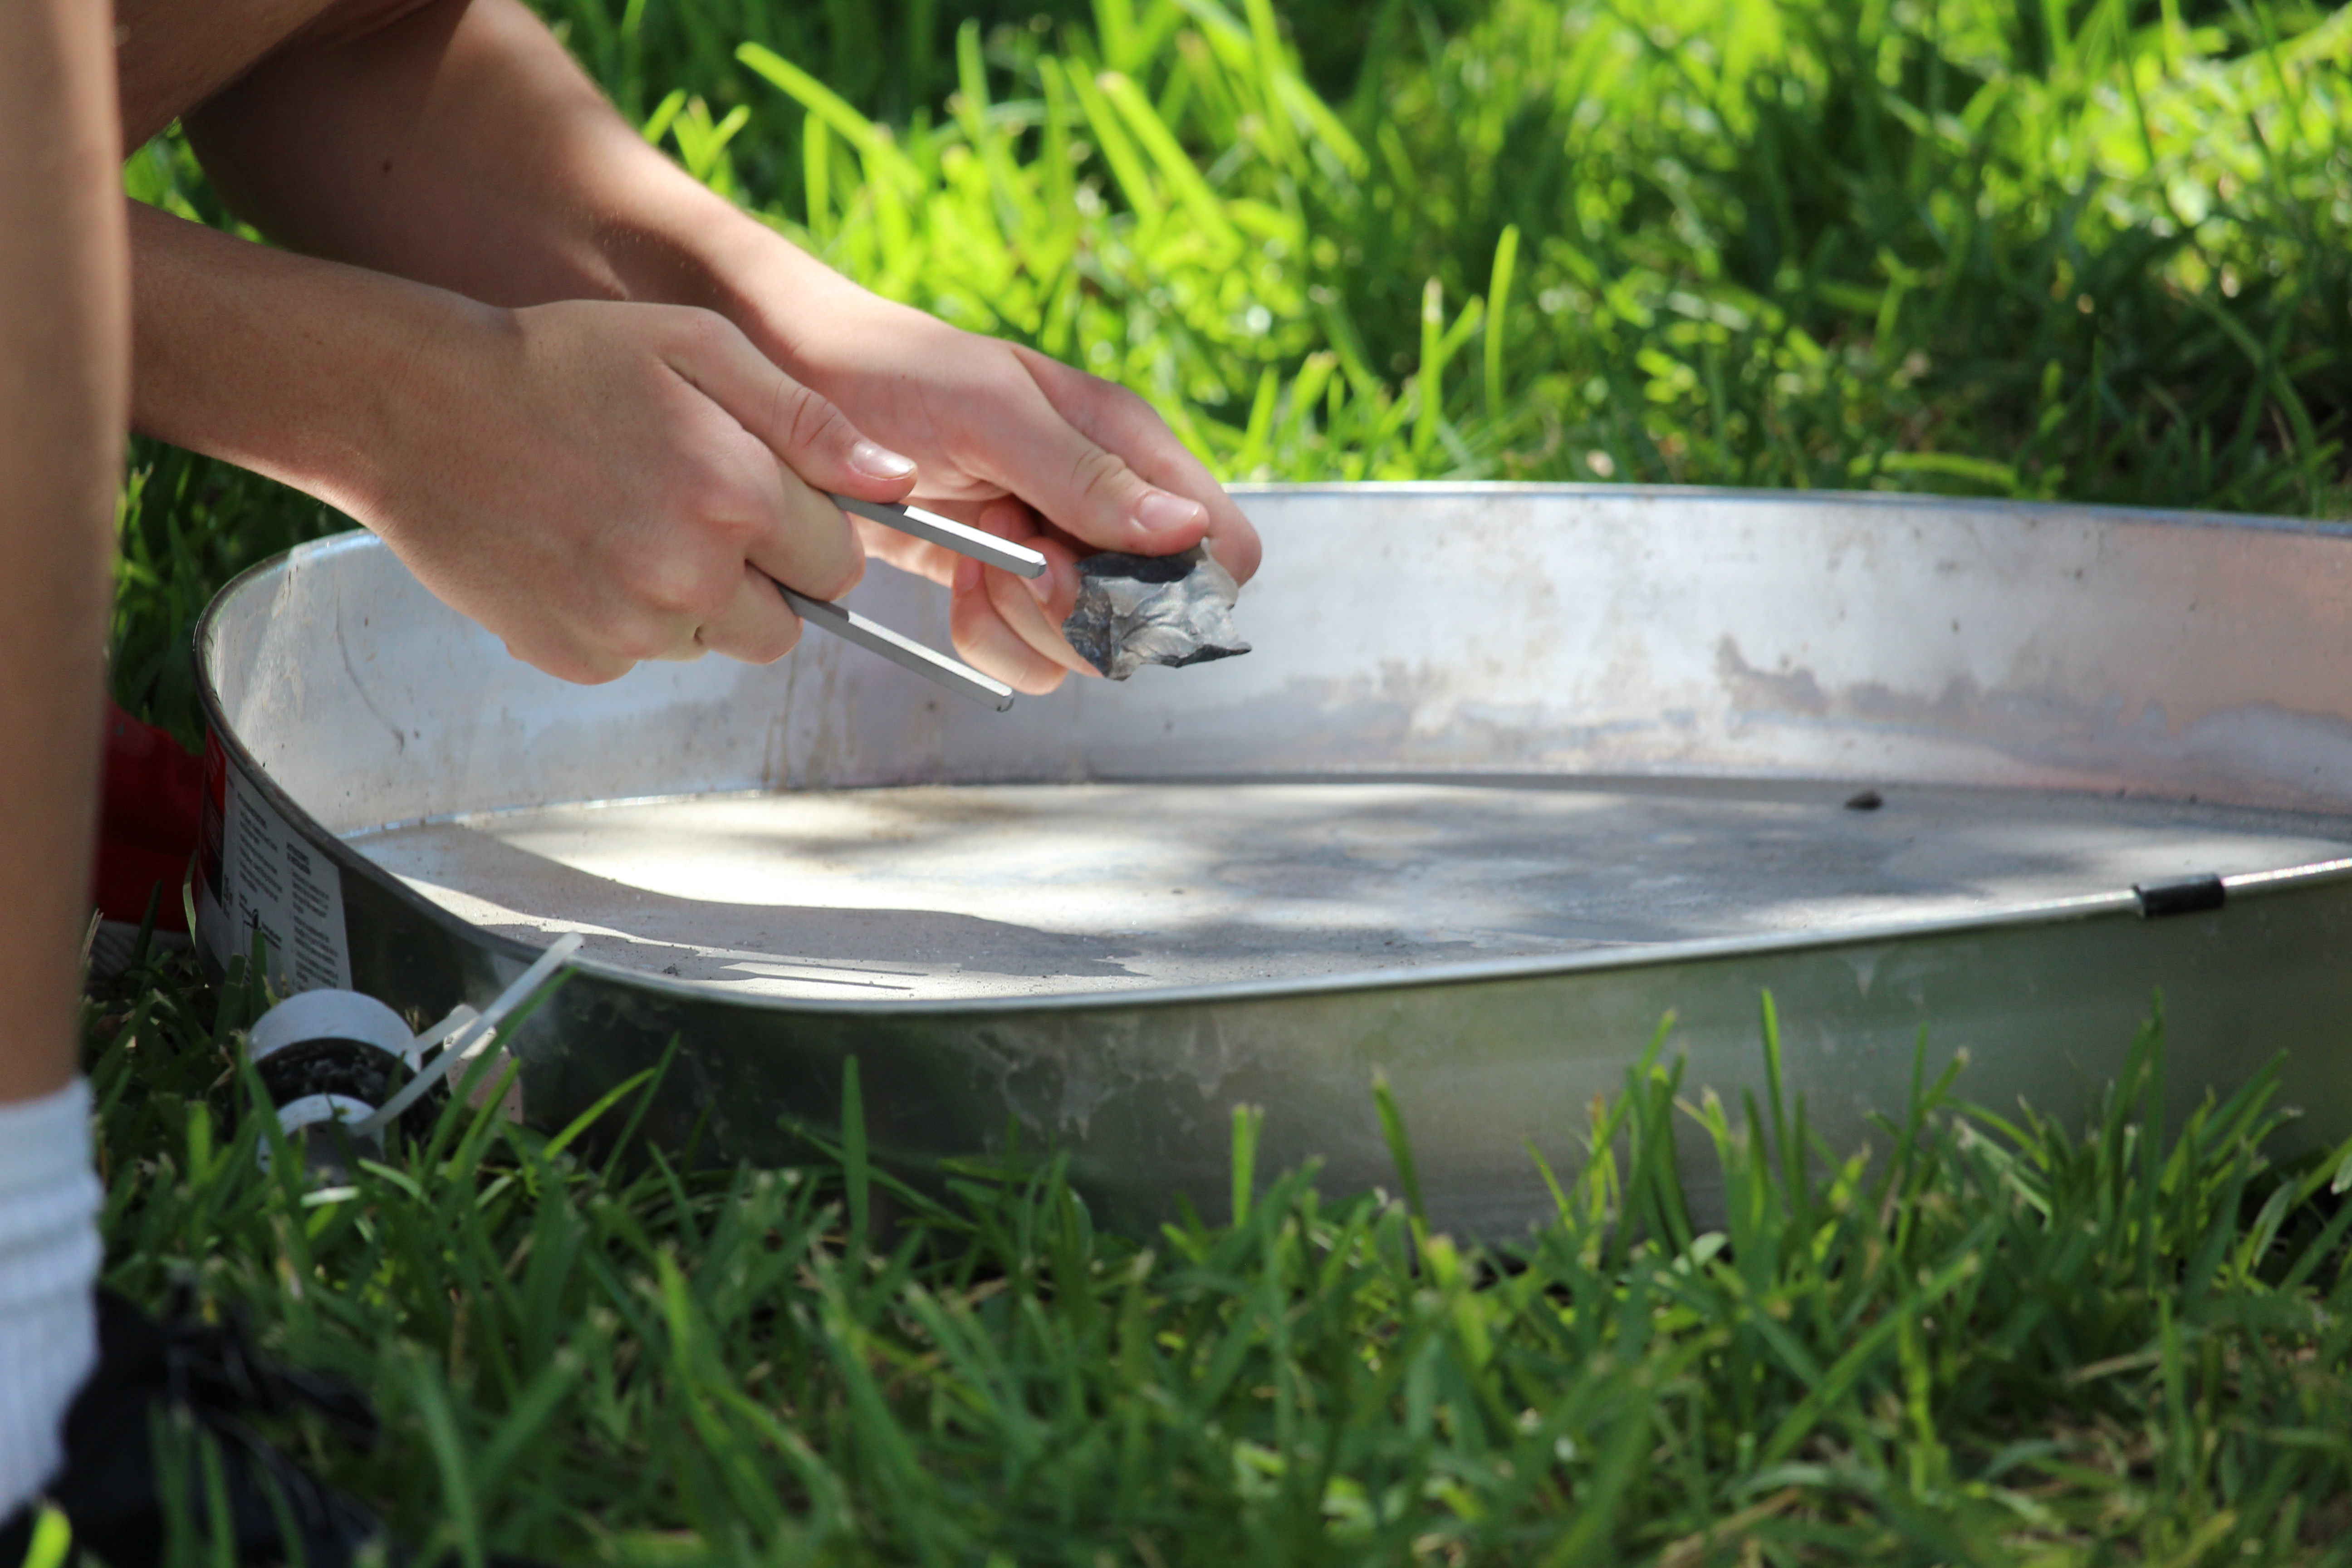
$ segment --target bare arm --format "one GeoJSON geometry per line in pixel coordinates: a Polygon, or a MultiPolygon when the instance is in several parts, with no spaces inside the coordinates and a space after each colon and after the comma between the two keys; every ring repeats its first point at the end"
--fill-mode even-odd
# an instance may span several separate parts
{"type": "Polygon", "coordinates": [[[238,214],[289,247],[439,286],[488,303],[520,306],[572,298],[715,305],[704,248],[740,214],[681,174],[614,111],[551,34],[518,0],[430,0],[372,26],[322,21],[188,116],[185,128],[215,185],[238,214]]]}
{"type": "Polygon", "coordinates": [[[962,572],[945,555],[868,532],[868,547],[958,586],[957,635],[968,656],[1031,690],[1049,689],[1076,661],[1055,630],[1076,590],[1071,561],[1089,548],[1177,551],[1202,539],[1244,580],[1258,562],[1255,534],[1210,477],[1139,398],[1022,349],[968,334],[859,289],[687,177],[623,121],[519,0],[429,0],[377,26],[322,27],[288,46],[188,118],[189,132],[219,189],[257,225],[294,247],[510,307],[559,300],[664,301],[720,312],[792,378],[826,396],[862,431],[919,463],[917,494],[1006,532],[1035,538],[1057,564],[1043,607],[1011,576],[962,572]]]}
{"type": "Polygon", "coordinates": [[[829,597],[856,582],[863,564],[848,525],[810,485],[890,500],[906,489],[907,465],[860,438],[835,410],[782,374],[716,313],[671,307],[570,301],[511,310],[383,273],[255,246],[142,206],[133,209],[136,421],[140,428],[285,480],[337,505],[375,529],[439,596],[501,635],[514,654],[570,680],[609,680],[638,660],[719,651],[760,661],[788,652],[800,628],[766,578],[829,597]]]}
{"type": "Polygon", "coordinates": [[[0,1102],[28,1099],[63,1087],[75,1071],[77,953],[88,910],[92,819],[101,727],[110,538],[124,422],[128,353],[124,263],[107,7],[82,0],[13,0],[0,6],[0,1102]]]}

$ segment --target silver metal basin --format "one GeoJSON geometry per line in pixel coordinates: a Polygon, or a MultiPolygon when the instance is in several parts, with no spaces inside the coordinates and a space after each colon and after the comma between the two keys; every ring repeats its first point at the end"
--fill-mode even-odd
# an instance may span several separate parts
{"type": "MultiPolygon", "coordinates": [[[[803,1150],[791,1126],[833,1122],[846,1058],[858,1058],[873,1147],[908,1173],[1005,1146],[1065,1149],[1100,1216],[1127,1226],[1224,1203],[1232,1106],[1266,1108],[1261,1170],[1320,1157],[1330,1190],[1395,1184],[1368,1086],[1384,1069],[1404,1110],[1433,1220],[1470,1234],[1516,1231],[1548,1206],[1528,1148],[1573,1166],[1593,1095],[1612,1090],[1666,1012],[1696,1090],[1759,1088],[1759,993],[1776,994],[1790,1082],[1832,1149],[1852,1151],[1904,1104],[1923,1026],[1932,1068],[1965,1048],[1969,1099],[2076,1115],[2110,1078],[2161,990],[2174,1108],[2238,1083],[2281,1051],[2305,1143],[2352,1131],[2352,530],[2236,518],[1875,497],[1432,484],[1244,490],[1267,563],[1240,604],[1250,658],[1076,688],[994,714],[815,634],[778,666],[653,665],[600,689],[545,679],[427,595],[376,541],[353,534],[295,551],[226,589],[199,631],[219,810],[200,879],[200,926],[215,963],[263,935],[284,984],[353,984],[421,1019],[490,996],[557,932],[583,931],[583,971],[518,1040],[533,1120],[558,1123],[679,1042],[649,1130],[722,1156],[782,1161],[803,1150]]],[[[876,619],[945,647],[945,595],[882,570],[850,602],[876,619]]],[[[1685,1172],[1704,1211],[1712,1175],[1693,1135],[1685,1172]]]]}

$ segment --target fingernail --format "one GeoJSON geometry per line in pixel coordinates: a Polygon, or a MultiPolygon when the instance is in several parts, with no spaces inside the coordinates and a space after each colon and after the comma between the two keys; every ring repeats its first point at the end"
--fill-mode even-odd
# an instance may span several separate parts
{"type": "Polygon", "coordinates": [[[849,466],[864,476],[882,479],[898,479],[915,472],[918,466],[912,459],[867,439],[861,438],[854,443],[849,454],[849,466]]]}
{"type": "Polygon", "coordinates": [[[1055,590],[1055,572],[1049,563],[1045,572],[1035,577],[1023,579],[1031,595],[1041,607],[1048,605],[1055,590]]]}
{"type": "Polygon", "coordinates": [[[1200,503],[1162,490],[1148,490],[1135,510],[1135,521],[1149,532],[1164,532],[1190,527],[1201,520],[1205,511],[1200,503]]]}
{"type": "Polygon", "coordinates": [[[954,568],[951,588],[952,595],[961,595],[977,591],[981,587],[982,569],[980,563],[968,558],[959,558],[954,568]]]}

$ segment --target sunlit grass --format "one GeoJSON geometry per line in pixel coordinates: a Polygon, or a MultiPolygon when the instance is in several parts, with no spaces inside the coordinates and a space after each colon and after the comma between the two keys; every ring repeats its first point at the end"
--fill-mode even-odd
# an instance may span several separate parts
{"type": "MultiPolygon", "coordinates": [[[[634,1089],[573,1142],[449,1112],[436,1138],[320,1192],[257,1171],[234,1053],[257,999],[169,973],[121,989],[92,1021],[115,1282],[147,1300],[185,1271],[215,1304],[243,1303],[284,1353],[353,1374],[385,1405],[392,1433],[373,1458],[286,1435],[424,1542],[585,1562],[1280,1563],[2343,1563],[2352,1520],[2352,1413],[2337,1165],[2265,1167],[2268,1079],[2178,1130],[2154,1127],[2156,1035],[2089,1129],[1995,1121],[1929,1084],[1864,1163],[1839,1149],[1802,1164],[1800,1107],[1716,1107],[1652,1056],[1588,1131],[1604,1157],[1560,1178],[1559,1223],[1487,1251],[1427,1235],[1412,1196],[1410,1104],[1381,1103],[1401,1158],[1394,1196],[1318,1194],[1312,1173],[1257,1171],[1252,1119],[1235,1121],[1235,1221],[1106,1237],[1052,1163],[940,1172],[919,1193],[869,1166],[852,1100],[843,1144],[792,1173],[711,1172],[628,1140],[634,1089]],[[1696,1232],[1672,1165],[1674,1153],[1723,1173],[1727,1222],[1696,1232]]],[[[696,174],[870,286],[1126,381],[1233,479],[1519,478],[1888,488],[2343,515],[2352,239],[2348,15],[2298,5],[1773,0],[1219,6],[1214,0],[1055,0],[1045,16],[956,1],[547,0],[546,8],[625,111],[696,174]]],[[[114,680],[121,700],[194,737],[188,630],[229,574],[338,521],[318,505],[226,468],[142,444],[125,498],[114,680]]],[[[162,139],[128,166],[133,195],[226,222],[181,142],[162,139]]]]}
{"type": "MultiPolygon", "coordinates": [[[[1507,0],[1454,7],[1120,0],[998,22],[948,5],[774,7],[719,0],[547,0],[556,22],[626,110],[692,171],[865,283],[977,330],[1015,337],[1136,387],[1226,477],[1271,479],[1503,478],[1896,489],[2341,516],[2352,503],[2342,447],[2352,352],[2352,12],[2148,0],[2020,8],[1987,0],[1853,6],[1819,0],[1694,0],[1626,10],[1595,0],[1507,0]]],[[[124,574],[121,693],[185,729],[184,682],[163,670],[202,596],[232,564],[331,520],[253,482],[202,466],[169,471],[170,516],[132,518],[133,555],[173,564],[124,574]]],[[[225,222],[184,145],[166,137],[131,161],[134,195],[225,222]]]]}
{"type": "MultiPolygon", "coordinates": [[[[1256,1167],[1257,1111],[1234,1114],[1233,1223],[1187,1221],[1139,1238],[1100,1234],[1054,1161],[947,1166],[910,1188],[868,1161],[854,1068],[840,1110],[844,1136],[793,1172],[698,1171],[684,1157],[629,1143],[637,1082],[575,1127],[530,1132],[454,1102],[431,1137],[325,1186],[303,1184],[289,1156],[261,1171],[233,1052],[252,1000],[233,985],[208,1019],[169,984],[95,1026],[114,1282],[140,1297],[189,1277],[215,1310],[244,1309],[277,1351],[353,1377],[383,1405],[388,1440],[370,1457],[299,1428],[280,1435],[433,1547],[530,1551],[565,1561],[681,1563],[2343,1563],[2352,1514],[2352,1321],[2338,1184],[2352,1152],[2284,1172],[2258,1150],[2277,1118],[2270,1076],[2164,1130],[2160,1032],[2148,1028],[2103,1110],[2081,1129],[1963,1109],[1964,1069],[1925,1082],[1864,1154],[1811,1143],[1801,1102],[1723,1107],[1651,1047],[1585,1131],[1595,1158],[1556,1179],[1557,1219],[1486,1248],[1431,1233],[1420,1214],[1408,1107],[1370,1083],[1397,1160],[1393,1195],[1318,1193],[1313,1173],[1256,1167]],[[1721,1173],[1722,1226],[1695,1227],[1676,1158],[1721,1173]]],[[[1769,1000],[1758,1048],[1779,1059],[1769,1000]]]]}

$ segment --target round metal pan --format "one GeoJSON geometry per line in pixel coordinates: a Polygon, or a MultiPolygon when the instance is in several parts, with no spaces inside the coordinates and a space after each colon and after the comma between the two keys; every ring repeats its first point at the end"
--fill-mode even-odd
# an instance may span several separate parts
{"type": "MultiPolygon", "coordinates": [[[[198,923],[215,963],[264,937],[281,984],[353,984],[421,1020],[492,995],[558,930],[587,931],[582,971],[518,1039],[533,1120],[558,1122],[678,1044],[648,1130],[723,1157],[787,1161],[835,1116],[845,1059],[858,1058],[871,1145],[907,1173],[1005,1148],[1062,1149],[1101,1217],[1128,1226],[1225,1202],[1232,1107],[1263,1105],[1262,1171],[1319,1157],[1333,1191],[1395,1184],[1368,1085],[1385,1071],[1406,1117],[1433,1220],[1474,1235],[1516,1231],[1548,1208],[1529,1148],[1573,1166],[1588,1116],[1669,1013],[1692,1092],[1759,1088],[1759,993],[1776,995],[1788,1079],[1832,1149],[1852,1151],[1906,1100],[1922,1029],[1931,1071],[1966,1049],[1968,1099],[2076,1115],[2112,1077],[2160,990],[2174,1109],[2238,1083],[2280,1052],[2305,1142],[2352,1132],[2352,530],[2238,518],[1870,496],[1446,484],[1244,489],[1267,552],[1238,610],[1252,656],[982,710],[814,633],[780,665],[655,664],[598,689],[543,678],[425,593],[375,540],[351,534],[291,552],[231,584],[198,632],[214,779],[198,923]],[[716,881],[677,884],[673,850],[716,881]]],[[[880,571],[850,601],[874,619],[944,647],[944,595],[880,571]]],[[[1712,1177],[1694,1135],[1685,1170],[1704,1211],[1712,1177]]]]}

